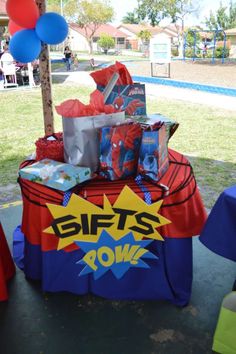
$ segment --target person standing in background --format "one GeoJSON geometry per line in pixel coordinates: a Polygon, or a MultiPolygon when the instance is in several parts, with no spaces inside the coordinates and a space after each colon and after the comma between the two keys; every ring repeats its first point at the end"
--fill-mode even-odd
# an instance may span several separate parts
{"type": "Polygon", "coordinates": [[[74,54],[73,59],[74,70],[78,70],[79,66],[79,60],[77,54],[74,54]]]}
{"type": "Polygon", "coordinates": [[[69,47],[70,46],[66,46],[64,52],[65,59],[66,65],[66,70],[69,71],[70,71],[71,67],[72,59],[72,52],[69,47]]]}

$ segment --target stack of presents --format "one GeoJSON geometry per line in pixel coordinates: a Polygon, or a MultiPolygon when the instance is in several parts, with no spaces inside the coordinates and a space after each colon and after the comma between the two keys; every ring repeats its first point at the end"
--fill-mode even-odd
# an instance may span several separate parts
{"type": "Polygon", "coordinates": [[[169,167],[168,152],[168,141],[178,126],[176,122],[159,114],[148,115],[146,109],[145,84],[134,83],[125,65],[117,62],[113,66],[91,73],[97,85],[97,89],[90,94],[90,103],[86,105],[77,99],[69,99],[55,108],[62,117],[63,123],[63,133],[57,133],[52,136],[39,139],[36,143],[36,162],[20,169],[19,173],[21,178],[36,182],[61,191],[66,191],[87,180],[97,178],[103,178],[111,181],[138,176],[147,180],[158,181],[164,174],[169,167]]]}

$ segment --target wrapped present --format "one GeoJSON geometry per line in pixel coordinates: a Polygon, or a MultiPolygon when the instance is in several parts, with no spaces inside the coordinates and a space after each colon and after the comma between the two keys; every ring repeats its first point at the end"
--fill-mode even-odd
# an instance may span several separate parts
{"type": "Polygon", "coordinates": [[[63,163],[49,159],[44,159],[29,166],[23,168],[19,170],[19,174],[21,178],[29,180],[33,182],[39,183],[58,190],[65,191],[69,190],[76,185],[85,181],[91,178],[91,170],[87,167],[73,166],[69,164],[63,163]]]}
{"type": "Polygon", "coordinates": [[[167,170],[169,166],[167,138],[167,132],[165,124],[162,124],[160,128],[156,130],[152,130],[148,129],[143,132],[141,145],[139,154],[138,169],[138,173],[145,177],[149,178],[157,182],[164,174],[167,170]]]}
{"type": "Polygon", "coordinates": [[[171,119],[160,114],[156,113],[157,114],[148,114],[147,116],[143,115],[135,117],[132,117],[132,119],[136,122],[138,122],[143,125],[144,129],[148,127],[149,126],[154,126],[157,124],[164,123],[166,128],[167,134],[167,139],[169,140],[173,135],[177,129],[179,125],[179,123],[174,120],[171,119]]]}
{"type": "Polygon", "coordinates": [[[136,175],[137,169],[138,156],[141,140],[142,131],[140,125],[131,123],[132,124],[126,124],[115,127],[105,127],[100,130],[100,164],[101,174],[107,178],[111,180],[124,179],[136,175]]]}

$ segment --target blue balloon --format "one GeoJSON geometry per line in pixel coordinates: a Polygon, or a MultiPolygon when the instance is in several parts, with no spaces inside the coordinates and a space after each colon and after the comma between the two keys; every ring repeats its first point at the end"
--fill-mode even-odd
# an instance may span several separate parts
{"type": "Polygon", "coordinates": [[[41,42],[36,33],[34,29],[24,29],[15,33],[11,39],[9,45],[9,49],[14,59],[22,63],[28,63],[33,61],[39,57],[41,50],[41,42]]]}
{"type": "Polygon", "coordinates": [[[68,25],[64,18],[60,15],[56,13],[52,12],[48,12],[50,13],[46,13],[39,18],[36,24],[36,25],[35,29],[38,36],[44,43],[53,45],[58,44],[64,41],[66,38],[68,34],[68,25]]]}

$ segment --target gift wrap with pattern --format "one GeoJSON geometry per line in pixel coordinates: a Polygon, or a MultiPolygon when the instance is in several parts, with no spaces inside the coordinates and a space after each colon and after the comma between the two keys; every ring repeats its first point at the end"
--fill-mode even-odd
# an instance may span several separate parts
{"type": "Polygon", "coordinates": [[[58,190],[65,191],[70,189],[76,185],[90,179],[91,175],[91,170],[87,167],[74,166],[66,163],[62,163],[49,159],[44,159],[31,165],[23,168],[19,170],[20,177],[37,183],[42,184],[47,186],[58,190]]]}

